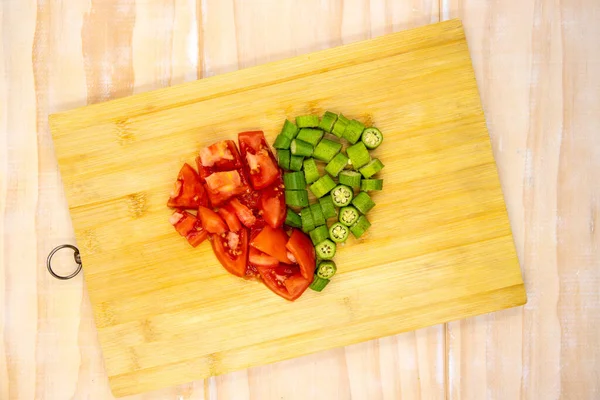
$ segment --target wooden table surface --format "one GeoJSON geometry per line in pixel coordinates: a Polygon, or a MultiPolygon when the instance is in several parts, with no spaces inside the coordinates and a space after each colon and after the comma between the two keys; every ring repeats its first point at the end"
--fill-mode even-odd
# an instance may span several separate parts
{"type": "Polygon", "coordinates": [[[75,242],[48,126],[49,113],[188,81],[454,17],[463,18],[530,301],[524,307],[437,326],[137,396],[130,399],[512,399],[600,399],[600,3],[596,0],[344,0],[37,0],[0,0],[0,399],[111,399],[82,275],[70,281],[57,281],[45,271],[45,257],[55,245],[75,242]]]}

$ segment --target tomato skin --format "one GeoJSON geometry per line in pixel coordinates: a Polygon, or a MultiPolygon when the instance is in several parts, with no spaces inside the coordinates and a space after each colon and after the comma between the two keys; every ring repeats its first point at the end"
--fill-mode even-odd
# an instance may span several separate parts
{"type": "Polygon", "coordinates": [[[202,206],[198,208],[198,217],[202,223],[202,227],[209,233],[214,234],[220,234],[225,233],[228,229],[227,225],[219,215],[210,209],[202,206]]]}
{"type": "Polygon", "coordinates": [[[292,254],[299,264],[301,273],[304,278],[312,282],[316,264],[315,263],[316,256],[314,247],[310,238],[298,229],[293,229],[292,233],[286,245],[286,247],[292,254]]]}
{"type": "Polygon", "coordinates": [[[197,172],[189,164],[185,163],[179,172],[178,176],[173,189],[171,193],[167,204],[169,207],[187,209],[194,209],[201,205],[206,205],[208,202],[208,198],[199,176],[197,172]]]}
{"type": "Polygon", "coordinates": [[[251,240],[251,246],[275,258],[280,262],[285,263],[291,263],[287,255],[286,246],[289,240],[288,236],[282,228],[273,229],[268,224],[251,240]]]}
{"type": "Polygon", "coordinates": [[[210,239],[214,254],[223,267],[230,273],[236,276],[245,277],[248,257],[248,241],[249,234],[248,229],[243,228],[238,232],[239,236],[239,242],[237,248],[233,250],[226,246],[228,240],[226,233],[218,234],[211,234],[210,239]]]}
{"type": "Polygon", "coordinates": [[[281,176],[280,170],[276,160],[266,141],[262,131],[252,131],[250,132],[243,132],[238,134],[238,141],[240,146],[241,156],[245,170],[250,180],[252,187],[256,190],[260,190],[270,185],[281,176]]]}
{"type": "Polygon", "coordinates": [[[217,212],[223,219],[227,225],[228,229],[233,232],[238,232],[242,227],[241,223],[235,213],[230,209],[226,207],[220,207],[217,212]]]}
{"type": "Polygon", "coordinates": [[[249,261],[248,259],[249,264],[256,266],[257,268],[266,267],[271,267],[273,268],[279,266],[279,261],[275,258],[267,254],[262,252],[251,246],[249,248],[249,261]]]}
{"type": "Polygon", "coordinates": [[[302,277],[297,266],[279,266],[277,267],[259,267],[258,270],[263,282],[267,287],[276,294],[285,299],[291,301],[295,300],[302,295],[311,282],[302,277]]]}
{"type": "Polygon", "coordinates": [[[301,296],[311,283],[314,278],[312,275],[308,280],[300,274],[294,274],[284,281],[284,284],[292,300],[294,300],[301,296]]]}
{"type": "Polygon", "coordinates": [[[259,207],[262,212],[262,215],[266,223],[273,228],[278,228],[283,226],[286,216],[287,208],[285,203],[284,190],[284,186],[281,178],[277,180],[270,186],[262,190],[260,196],[259,207]]]}

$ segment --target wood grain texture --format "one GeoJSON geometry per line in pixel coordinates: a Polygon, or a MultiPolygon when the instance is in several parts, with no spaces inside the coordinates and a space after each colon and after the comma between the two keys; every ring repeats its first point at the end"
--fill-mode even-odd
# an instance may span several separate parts
{"type": "MultiPolygon", "coordinates": [[[[132,47],[133,82],[115,81],[94,88],[86,80],[83,54],[102,44],[106,37],[98,35],[82,49],[82,24],[92,10],[90,0],[29,1],[0,0],[0,399],[111,399],[82,276],[65,283],[50,279],[43,266],[46,254],[57,244],[75,241],[46,122],[47,114],[86,104],[106,92],[121,91],[132,85],[134,93],[229,71],[457,16],[463,18],[520,259],[529,254],[523,265],[530,306],[523,311],[507,311],[452,324],[447,333],[442,325],[200,381],[130,398],[138,399],[308,399],[317,386],[323,399],[444,399],[446,391],[453,399],[508,398],[597,399],[598,391],[598,316],[598,170],[590,160],[598,160],[598,76],[593,75],[599,64],[597,1],[591,0],[461,1],[415,0],[328,1],[136,0],[132,42],[123,45],[132,47]],[[33,68],[46,79],[45,84],[34,84],[33,68]],[[563,182],[570,177],[572,186],[558,185],[558,161],[563,182]],[[545,33],[553,30],[562,34],[549,41],[545,33]],[[561,146],[554,139],[553,132],[563,132],[561,146]],[[551,259],[560,247],[560,263],[551,259]],[[556,120],[567,114],[569,124],[556,120]],[[557,201],[560,197],[560,225],[557,201]]],[[[107,53],[122,54],[124,49],[104,46],[107,53]]],[[[70,270],[69,256],[65,254],[63,272],[70,270]]],[[[96,10],[114,1],[95,2],[96,10]]],[[[106,35],[122,35],[117,30],[107,30],[106,35]]]]}
{"type": "Polygon", "coordinates": [[[600,5],[593,1],[535,1],[520,3],[519,12],[508,2],[486,2],[464,0],[444,2],[444,17],[460,17],[467,21],[467,36],[474,39],[469,42],[511,220],[526,283],[529,301],[525,307],[448,324],[449,370],[449,398],[528,398],[597,399],[600,395],[600,329],[597,324],[600,308],[600,259],[598,255],[600,240],[596,231],[600,202],[598,178],[600,169],[600,142],[598,134],[600,109],[600,78],[592,71],[600,65],[600,47],[589,38],[600,36],[599,21],[600,5]]]}
{"type": "Polygon", "coordinates": [[[123,396],[354,343],[525,303],[525,292],[461,22],[455,20],[168,88],[52,115],[50,124],[77,238],[111,388],[115,395],[123,396]],[[308,293],[294,303],[285,303],[259,285],[234,278],[221,268],[207,245],[199,249],[190,248],[172,232],[164,202],[182,159],[191,163],[201,148],[224,138],[234,138],[239,129],[264,129],[268,141],[273,141],[284,119],[311,112],[320,114],[331,108],[377,125],[396,146],[381,146],[373,155],[385,161],[386,192],[376,194],[377,208],[369,214],[374,227],[362,240],[350,240],[335,260],[344,267],[326,293],[308,293]],[[315,315],[322,302],[331,306],[315,315]]]}

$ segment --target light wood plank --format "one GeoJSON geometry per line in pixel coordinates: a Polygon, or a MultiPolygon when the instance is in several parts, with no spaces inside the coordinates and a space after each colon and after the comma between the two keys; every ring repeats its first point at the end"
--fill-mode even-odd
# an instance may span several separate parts
{"type": "Polygon", "coordinates": [[[600,331],[597,323],[599,312],[600,262],[598,256],[599,239],[596,230],[600,201],[598,181],[599,176],[600,143],[597,135],[600,104],[598,93],[600,81],[592,71],[600,64],[600,49],[591,38],[600,36],[598,26],[599,4],[593,1],[529,2],[517,4],[509,2],[481,2],[465,0],[444,2],[442,14],[445,18],[460,16],[464,21],[503,186],[519,255],[522,261],[529,302],[522,310],[511,310],[448,324],[450,398],[541,398],[596,399],[600,392],[598,375],[600,352],[600,331]]]}

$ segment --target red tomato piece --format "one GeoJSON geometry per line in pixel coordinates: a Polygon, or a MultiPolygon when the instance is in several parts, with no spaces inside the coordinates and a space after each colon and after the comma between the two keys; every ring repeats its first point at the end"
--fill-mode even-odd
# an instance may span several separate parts
{"type": "Polygon", "coordinates": [[[250,245],[249,252],[249,263],[257,267],[276,267],[279,265],[279,261],[275,258],[267,254],[262,252],[251,246],[250,245]]]}
{"type": "Polygon", "coordinates": [[[196,160],[198,165],[199,174],[203,181],[214,172],[218,172],[238,169],[242,168],[242,164],[240,154],[234,141],[230,140],[218,142],[202,149],[196,160]]]}
{"type": "Polygon", "coordinates": [[[247,207],[252,213],[256,219],[255,223],[252,225],[252,229],[261,229],[265,226],[265,222],[262,216],[262,212],[259,207],[260,199],[260,191],[255,191],[251,190],[237,197],[240,203],[247,207]]]}
{"type": "Polygon", "coordinates": [[[275,258],[280,262],[289,264],[291,262],[287,255],[286,245],[290,239],[282,228],[273,229],[267,224],[258,235],[255,236],[251,242],[251,246],[275,258]]]}
{"type": "Polygon", "coordinates": [[[280,178],[270,186],[262,190],[259,204],[259,208],[262,212],[262,216],[267,224],[273,228],[281,227],[285,221],[287,209],[285,202],[283,181],[280,178]]]}
{"type": "Polygon", "coordinates": [[[208,200],[204,188],[201,183],[198,173],[186,162],[180,170],[167,204],[169,207],[180,208],[194,209],[201,205],[206,205],[208,200]]]}
{"type": "Polygon", "coordinates": [[[237,199],[233,198],[229,203],[229,208],[233,210],[241,222],[243,224],[247,227],[252,228],[255,224],[257,219],[251,210],[237,199]]]}
{"type": "Polygon", "coordinates": [[[312,283],[313,277],[312,275],[308,280],[300,274],[294,274],[284,281],[284,284],[290,296],[294,299],[298,298],[308,287],[312,283]]]}
{"type": "Polygon", "coordinates": [[[170,216],[169,221],[174,227],[181,236],[186,236],[191,232],[196,229],[197,218],[192,214],[186,211],[180,212],[176,211],[170,216]]]}
{"type": "Polygon", "coordinates": [[[315,269],[315,260],[316,256],[314,247],[310,238],[299,230],[294,228],[291,236],[287,242],[286,247],[292,254],[299,264],[301,273],[304,278],[312,281],[315,269]]]}
{"type": "Polygon", "coordinates": [[[238,232],[242,227],[241,223],[236,214],[230,208],[222,207],[218,209],[218,213],[223,219],[226,223],[230,231],[234,232],[238,232]]]}
{"type": "Polygon", "coordinates": [[[268,288],[276,294],[284,298],[284,299],[292,301],[298,298],[306,289],[310,285],[311,281],[307,280],[301,276],[298,266],[280,266],[276,267],[260,267],[258,270],[263,281],[268,288]]]}
{"type": "Polygon", "coordinates": [[[209,198],[213,207],[217,207],[232,197],[244,193],[248,191],[248,186],[243,177],[243,171],[240,175],[241,170],[233,170],[229,171],[215,172],[206,178],[206,185],[209,198]]]}
{"type": "Polygon", "coordinates": [[[189,233],[186,237],[186,238],[190,244],[194,247],[196,247],[208,238],[208,232],[199,226],[200,230],[198,231],[193,231],[189,233]]]}
{"type": "Polygon", "coordinates": [[[200,206],[198,209],[198,217],[202,223],[202,227],[209,233],[216,234],[220,234],[225,233],[228,229],[227,225],[219,215],[213,211],[205,207],[200,206]]]}
{"type": "Polygon", "coordinates": [[[229,272],[234,275],[242,277],[246,274],[248,255],[248,238],[249,234],[247,229],[243,228],[237,233],[230,232],[219,234],[214,234],[210,235],[211,243],[215,255],[223,267],[229,272]],[[230,245],[235,243],[235,248],[230,245]]]}
{"type": "Polygon", "coordinates": [[[182,212],[174,212],[170,218],[170,221],[180,235],[185,236],[189,243],[194,247],[196,247],[206,239],[208,235],[207,231],[203,229],[201,223],[197,217],[186,211],[182,212]]]}
{"type": "Polygon", "coordinates": [[[244,162],[244,166],[250,180],[252,187],[256,190],[262,189],[270,185],[281,176],[277,162],[266,141],[262,131],[255,131],[251,132],[243,132],[238,135],[238,139],[242,158],[244,162]]]}

